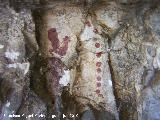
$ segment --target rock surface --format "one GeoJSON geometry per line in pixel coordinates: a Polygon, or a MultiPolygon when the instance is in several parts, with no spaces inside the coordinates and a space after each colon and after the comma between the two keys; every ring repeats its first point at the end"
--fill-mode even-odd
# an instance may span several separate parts
{"type": "Polygon", "coordinates": [[[117,1],[102,0],[98,1],[94,0],[72,0],[68,1],[46,0],[34,0],[24,1],[26,0],[4,1],[2,0],[0,4],[0,120],[26,119],[29,120],[49,120],[54,118],[58,120],[64,117],[68,120],[107,120],[117,119],[124,120],[160,120],[160,42],[160,2],[157,0],[115,0],[117,1]]]}

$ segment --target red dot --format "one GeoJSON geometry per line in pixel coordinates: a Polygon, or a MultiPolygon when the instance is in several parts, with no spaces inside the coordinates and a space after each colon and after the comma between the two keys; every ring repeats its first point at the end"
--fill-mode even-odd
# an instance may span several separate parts
{"type": "Polygon", "coordinates": [[[91,27],[91,25],[90,21],[86,21],[85,24],[89,27],[91,27]]]}
{"type": "Polygon", "coordinates": [[[101,94],[98,95],[98,96],[103,98],[105,97],[101,94]]]}
{"type": "Polygon", "coordinates": [[[97,89],[96,92],[98,95],[100,92],[100,90],[97,89]]]}
{"type": "Polygon", "coordinates": [[[96,53],[96,55],[98,58],[101,57],[102,52],[98,52],[100,53],[96,53]]]}
{"type": "Polygon", "coordinates": [[[100,67],[102,63],[101,62],[97,62],[96,65],[98,67],[100,67]]]}
{"type": "Polygon", "coordinates": [[[101,83],[99,81],[97,84],[97,87],[101,87],[101,83]]]}
{"type": "Polygon", "coordinates": [[[101,81],[101,77],[99,75],[97,78],[98,81],[101,81]]]}
{"type": "Polygon", "coordinates": [[[98,48],[100,47],[100,43],[95,43],[95,47],[98,48]]]}
{"type": "Polygon", "coordinates": [[[98,34],[98,30],[96,28],[92,31],[97,34],[98,34]]]}
{"type": "Polygon", "coordinates": [[[97,72],[100,73],[101,72],[101,68],[97,68],[97,72]]]}

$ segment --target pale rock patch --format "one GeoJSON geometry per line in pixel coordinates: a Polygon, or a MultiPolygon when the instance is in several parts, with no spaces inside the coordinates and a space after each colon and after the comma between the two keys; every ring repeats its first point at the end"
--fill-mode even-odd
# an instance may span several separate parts
{"type": "Polygon", "coordinates": [[[70,71],[68,70],[64,70],[64,74],[60,80],[59,83],[60,84],[64,86],[67,86],[70,81],[70,71]]]}
{"type": "Polygon", "coordinates": [[[19,68],[24,71],[24,75],[27,75],[25,74],[29,71],[30,63],[26,62],[28,63],[20,63],[8,64],[7,67],[10,68],[19,68]]]}
{"type": "Polygon", "coordinates": [[[18,59],[18,56],[21,54],[19,52],[11,51],[9,52],[5,52],[5,57],[6,57],[13,61],[18,59]]]}
{"type": "Polygon", "coordinates": [[[0,44],[0,49],[3,49],[4,47],[5,46],[0,44]]]}

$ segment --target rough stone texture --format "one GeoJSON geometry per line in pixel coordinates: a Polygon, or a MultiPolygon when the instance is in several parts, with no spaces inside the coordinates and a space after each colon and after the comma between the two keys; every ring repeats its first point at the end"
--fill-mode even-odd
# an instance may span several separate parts
{"type": "Polygon", "coordinates": [[[51,119],[53,113],[57,115],[57,119],[60,119],[63,112],[67,114],[68,120],[72,119],[69,115],[70,113],[79,114],[79,116],[73,119],[92,120],[104,120],[108,119],[133,120],[156,120],[160,119],[160,71],[160,8],[158,0],[118,0],[114,1],[104,0],[72,0],[68,1],[46,0],[31,0],[29,1],[7,0],[1,2],[0,7],[0,97],[0,120],[13,120],[7,116],[10,114],[16,114],[25,115],[21,116],[20,120],[28,118],[28,120],[51,119]],[[45,115],[45,119],[37,116],[42,114],[45,115]]]}
{"type": "Polygon", "coordinates": [[[1,54],[2,58],[1,64],[3,65],[3,69],[1,72],[1,89],[2,107],[5,114],[11,114],[12,112],[12,110],[15,114],[20,105],[22,100],[23,90],[29,81],[26,80],[28,79],[24,77],[27,75],[25,75],[29,70],[29,64],[28,62],[24,62],[23,60],[25,56],[25,49],[24,38],[22,34],[21,30],[23,27],[23,21],[18,18],[20,16],[15,11],[9,8],[2,8],[1,6],[1,13],[3,17],[1,17],[1,42],[2,46],[5,46],[0,50],[4,50],[3,51],[1,54]]]}
{"type": "Polygon", "coordinates": [[[47,112],[45,103],[32,91],[31,90],[26,98],[25,98],[18,111],[17,114],[21,115],[21,118],[15,118],[15,120],[19,120],[17,119],[22,120],[30,119],[39,120],[43,120],[47,119],[45,117],[41,117],[41,115],[45,115],[46,117],[47,113],[45,112],[47,112]]]}
{"type": "Polygon", "coordinates": [[[37,45],[33,45],[36,49],[32,50],[33,48],[31,43],[28,43],[26,41],[30,41],[35,44],[37,44],[35,41],[34,24],[31,16],[31,12],[28,10],[23,10],[18,13],[14,10],[10,8],[5,4],[1,4],[0,10],[1,12],[1,26],[1,36],[0,34],[1,46],[0,50],[1,58],[1,63],[0,61],[1,67],[1,72],[0,70],[1,76],[0,85],[0,89],[1,97],[0,95],[1,105],[1,112],[0,114],[1,120],[8,120],[12,118],[11,116],[9,119],[8,115],[16,114],[20,107],[23,100],[27,95],[29,88],[29,75],[30,63],[27,58],[27,48],[26,46],[29,46],[33,52],[28,54],[29,55],[33,55],[31,54],[35,52],[33,51],[38,50],[37,45]],[[30,34],[29,36],[25,34],[30,34]]]}

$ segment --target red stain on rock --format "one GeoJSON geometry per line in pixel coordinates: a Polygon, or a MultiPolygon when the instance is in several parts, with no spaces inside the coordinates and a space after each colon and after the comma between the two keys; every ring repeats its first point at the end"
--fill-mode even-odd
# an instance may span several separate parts
{"type": "Polygon", "coordinates": [[[49,89],[49,93],[50,92],[52,97],[55,98],[55,95],[56,97],[59,93],[60,89],[59,81],[62,76],[63,72],[63,65],[62,61],[58,58],[52,57],[54,58],[49,58],[48,61],[48,67],[50,68],[48,72],[47,73],[47,84],[49,89]]]}
{"type": "Polygon", "coordinates": [[[56,30],[56,28],[52,28],[48,30],[48,38],[51,42],[53,50],[52,52],[54,52],[62,56],[64,56],[66,53],[68,49],[68,44],[70,40],[71,39],[67,36],[65,36],[65,39],[64,37],[62,43],[60,46],[60,42],[58,38],[58,34],[56,30]]]}
{"type": "Polygon", "coordinates": [[[98,48],[100,47],[100,43],[95,43],[95,47],[98,48]]]}
{"type": "Polygon", "coordinates": [[[91,27],[91,25],[90,21],[86,21],[85,24],[89,27],[91,27]]]}
{"type": "Polygon", "coordinates": [[[97,34],[99,33],[97,29],[94,29],[93,32],[97,34]]]}
{"type": "Polygon", "coordinates": [[[101,68],[97,68],[97,72],[100,73],[101,72],[101,68]]]}
{"type": "Polygon", "coordinates": [[[99,75],[97,78],[98,81],[101,81],[101,77],[99,75]]]}
{"type": "Polygon", "coordinates": [[[102,56],[100,55],[104,54],[102,52],[98,52],[97,54],[96,52],[96,55],[98,58],[102,56]]]}
{"type": "Polygon", "coordinates": [[[97,82],[97,87],[101,87],[101,83],[99,82],[97,82]]]}
{"type": "Polygon", "coordinates": [[[101,62],[97,62],[96,65],[97,67],[101,67],[102,63],[101,62]]]}

